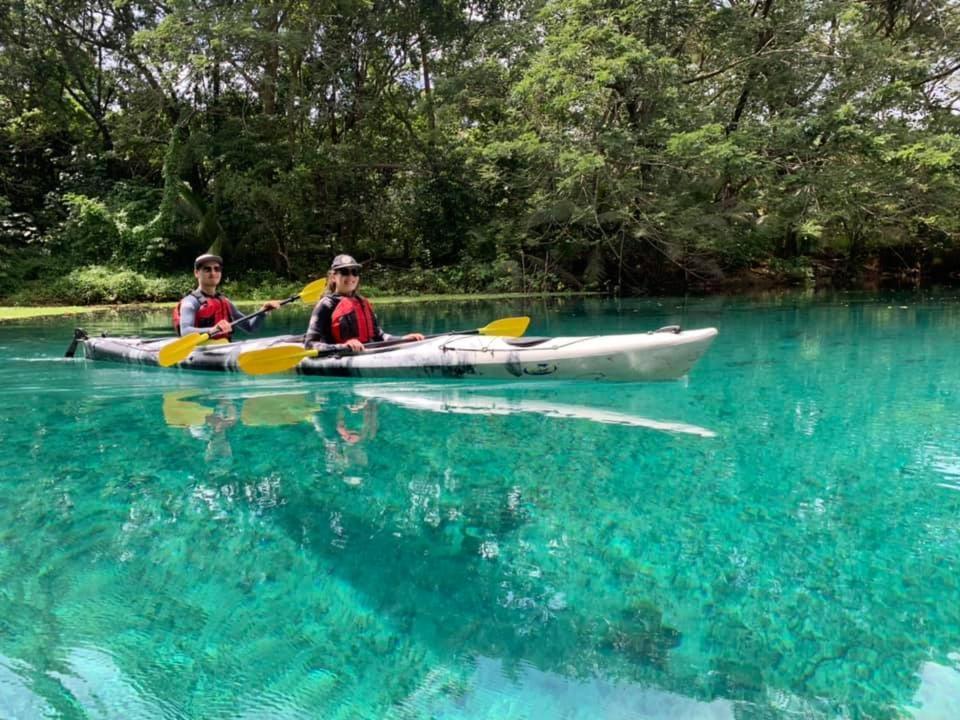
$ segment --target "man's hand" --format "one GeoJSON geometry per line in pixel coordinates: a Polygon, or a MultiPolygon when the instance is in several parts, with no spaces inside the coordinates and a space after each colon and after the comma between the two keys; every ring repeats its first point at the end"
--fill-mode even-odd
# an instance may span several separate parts
{"type": "Polygon", "coordinates": [[[353,352],[364,352],[364,346],[357,338],[352,338],[345,341],[342,345],[353,352]]]}
{"type": "Polygon", "coordinates": [[[279,301],[273,300],[264,302],[260,309],[268,313],[281,307],[279,301]]]}

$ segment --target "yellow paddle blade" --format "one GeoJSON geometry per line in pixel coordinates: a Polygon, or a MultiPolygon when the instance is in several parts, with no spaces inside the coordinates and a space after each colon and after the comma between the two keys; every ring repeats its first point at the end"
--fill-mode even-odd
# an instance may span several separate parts
{"type": "Polygon", "coordinates": [[[322,296],[325,290],[326,282],[326,278],[321,278],[310,283],[302,289],[299,295],[301,300],[305,303],[316,303],[322,296]]]}
{"type": "Polygon", "coordinates": [[[210,335],[206,333],[192,333],[179,338],[165,345],[158,353],[158,364],[163,367],[168,367],[176,364],[187,358],[195,348],[204,342],[209,339],[210,335]]]}
{"type": "Polygon", "coordinates": [[[243,372],[253,375],[269,374],[286,371],[296,367],[303,358],[314,357],[318,354],[318,350],[305,350],[301,345],[279,345],[273,347],[250,351],[240,354],[238,361],[238,366],[243,372]]]}
{"type": "Polygon", "coordinates": [[[530,318],[525,316],[509,317],[496,320],[478,330],[478,334],[484,335],[508,337],[521,337],[526,331],[530,322],[530,318]]]}
{"type": "Polygon", "coordinates": [[[166,425],[173,427],[184,427],[197,426],[205,424],[206,418],[214,413],[214,409],[185,399],[200,394],[200,390],[192,389],[164,393],[163,400],[163,414],[166,425]]]}

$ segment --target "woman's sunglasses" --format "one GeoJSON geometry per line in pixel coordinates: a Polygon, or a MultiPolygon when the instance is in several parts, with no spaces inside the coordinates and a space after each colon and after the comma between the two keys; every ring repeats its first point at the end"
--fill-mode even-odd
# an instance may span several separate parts
{"type": "Polygon", "coordinates": [[[335,271],[342,276],[349,276],[360,277],[361,272],[359,268],[342,268],[335,271]]]}
{"type": "Polygon", "coordinates": [[[222,268],[219,266],[204,266],[199,269],[205,272],[212,273],[217,272],[221,272],[222,268]]]}

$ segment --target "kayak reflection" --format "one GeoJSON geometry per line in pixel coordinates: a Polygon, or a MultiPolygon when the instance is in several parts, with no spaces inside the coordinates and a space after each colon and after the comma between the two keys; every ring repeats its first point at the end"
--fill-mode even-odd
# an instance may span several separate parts
{"type": "MultiPolygon", "coordinates": [[[[413,410],[458,414],[495,415],[534,414],[552,418],[582,420],[602,424],[638,427],[671,433],[687,434],[707,438],[716,437],[716,433],[708,428],[686,423],[651,419],[633,413],[582,404],[555,402],[538,398],[481,394],[459,388],[427,389],[417,386],[359,385],[354,387],[348,401],[339,404],[334,427],[326,427],[318,414],[331,398],[319,392],[260,395],[243,398],[238,421],[248,427],[268,427],[309,423],[327,440],[336,439],[351,446],[376,436],[378,430],[376,402],[384,402],[413,410]]],[[[164,395],[163,410],[166,423],[173,427],[193,427],[210,424],[220,431],[236,423],[237,412],[228,408],[233,401],[222,398],[212,407],[192,399],[202,394],[199,389],[173,391],[164,395]]]]}
{"type": "Polygon", "coordinates": [[[684,423],[659,421],[629,413],[586,405],[563,403],[520,397],[481,395],[459,389],[445,389],[438,391],[424,391],[420,388],[401,390],[392,389],[388,386],[370,387],[358,386],[353,391],[359,395],[416,410],[424,410],[443,413],[491,415],[535,414],[554,418],[587,420],[595,423],[639,427],[667,432],[694,435],[707,438],[715,437],[716,433],[706,428],[684,423]]]}

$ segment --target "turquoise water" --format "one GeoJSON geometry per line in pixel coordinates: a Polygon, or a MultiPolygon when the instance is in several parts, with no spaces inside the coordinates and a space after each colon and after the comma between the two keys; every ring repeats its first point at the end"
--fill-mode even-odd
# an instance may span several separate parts
{"type": "MultiPolygon", "coordinates": [[[[163,315],[102,316],[0,325],[0,718],[564,718],[573,719],[960,718],[960,299],[948,296],[797,298],[769,300],[659,300],[398,306],[380,312],[388,330],[474,328],[506,314],[532,314],[531,334],[586,334],[645,330],[672,323],[719,327],[721,336],[685,381],[662,384],[383,382],[191,373],[62,360],[74,324],[95,332],[163,335],[168,321],[163,315]]],[[[270,318],[269,329],[286,332],[305,325],[306,315],[287,310],[270,318]]]]}

